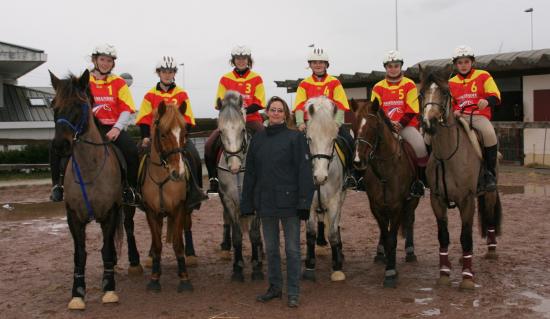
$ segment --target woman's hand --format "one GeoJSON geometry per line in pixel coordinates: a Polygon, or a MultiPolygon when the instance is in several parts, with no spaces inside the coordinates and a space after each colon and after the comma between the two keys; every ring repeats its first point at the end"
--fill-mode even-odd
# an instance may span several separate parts
{"type": "Polygon", "coordinates": [[[455,110],[454,113],[455,117],[462,117],[463,115],[462,111],[460,110],[455,110]]]}
{"type": "Polygon", "coordinates": [[[141,143],[141,147],[144,148],[148,148],[150,144],[150,138],[147,137],[143,138],[143,139],[141,143]]]}
{"type": "Polygon", "coordinates": [[[403,127],[402,126],[399,122],[395,121],[392,121],[392,125],[394,129],[397,133],[399,133],[403,127]]]}
{"type": "Polygon", "coordinates": [[[120,129],[114,127],[106,133],[106,135],[109,141],[116,141],[116,140],[120,134],[120,129]]]}
{"type": "Polygon", "coordinates": [[[302,132],[305,131],[306,127],[306,124],[304,123],[302,123],[298,125],[298,130],[302,132]]]}
{"type": "Polygon", "coordinates": [[[485,99],[480,99],[477,104],[479,110],[482,110],[488,106],[489,102],[485,99]]]}

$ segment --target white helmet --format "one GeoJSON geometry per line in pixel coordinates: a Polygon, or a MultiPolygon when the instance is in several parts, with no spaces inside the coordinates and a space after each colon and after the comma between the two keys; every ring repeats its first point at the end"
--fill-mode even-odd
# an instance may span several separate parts
{"type": "Polygon", "coordinates": [[[92,52],[92,56],[97,56],[101,55],[108,56],[114,59],[118,58],[117,57],[117,53],[116,50],[114,46],[110,44],[100,44],[95,47],[92,52]]]}
{"type": "Polygon", "coordinates": [[[393,50],[389,50],[385,55],[383,61],[383,65],[386,66],[386,64],[393,62],[401,62],[402,65],[404,62],[404,61],[399,51],[393,50]]]}
{"type": "Polygon", "coordinates": [[[324,61],[328,63],[329,61],[329,57],[328,55],[323,48],[318,48],[314,47],[307,57],[309,59],[307,60],[308,62],[315,61],[324,61]]]}
{"type": "Polygon", "coordinates": [[[241,45],[243,46],[240,45],[236,46],[232,49],[231,54],[232,57],[239,56],[251,56],[251,50],[247,46],[241,45]]]}
{"type": "Polygon", "coordinates": [[[178,70],[177,65],[178,65],[174,57],[170,56],[164,56],[160,59],[159,59],[156,65],[156,71],[158,71],[162,69],[169,70],[174,70],[175,73],[178,70]]]}
{"type": "Polygon", "coordinates": [[[456,47],[454,51],[453,58],[452,56],[453,63],[458,59],[462,57],[468,57],[474,59],[475,59],[475,55],[473,49],[470,47],[465,45],[461,45],[457,47],[456,47]]]}

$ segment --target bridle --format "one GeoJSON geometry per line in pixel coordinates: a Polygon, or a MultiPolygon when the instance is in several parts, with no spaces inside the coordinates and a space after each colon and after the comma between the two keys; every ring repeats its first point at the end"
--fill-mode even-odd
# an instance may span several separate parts
{"type": "Polygon", "coordinates": [[[168,169],[168,157],[175,154],[181,154],[183,158],[185,154],[185,148],[186,140],[184,139],[183,143],[183,147],[178,147],[165,151],[162,146],[161,139],[161,134],[159,126],[160,121],[158,118],[155,122],[155,140],[154,138],[155,147],[159,154],[160,162],[151,162],[156,165],[164,167],[164,168],[168,169]]]}

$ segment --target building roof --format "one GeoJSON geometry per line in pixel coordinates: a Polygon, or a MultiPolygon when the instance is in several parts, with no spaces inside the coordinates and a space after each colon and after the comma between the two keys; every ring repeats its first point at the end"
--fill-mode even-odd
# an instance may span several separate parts
{"type": "Polygon", "coordinates": [[[35,49],[3,42],[0,42],[0,77],[9,80],[14,80],[26,74],[47,61],[47,56],[43,50],[35,49]]]}
{"type": "MultiPolygon", "coordinates": [[[[543,49],[539,50],[534,50],[504,53],[484,55],[480,55],[476,57],[476,67],[491,72],[493,76],[499,77],[528,75],[545,74],[550,73],[550,49],[543,49]]],[[[362,87],[371,86],[385,77],[385,72],[381,71],[373,71],[369,73],[341,74],[337,77],[345,88],[362,87]]],[[[425,69],[427,68],[450,72],[452,64],[450,58],[445,59],[429,60],[422,61],[410,67],[404,71],[406,76],[418,81],[419,79],[419,64],[425,69]]],[[[288,93],[295,92],[299,84],[303,79],[294,80],[275,81],[277,87],[286,88],[288,93]]]]}
{"type": "Polygon", "coordinates": [[[0,122],[31,122],[46,121],[53,122],[54,118],[52,109],[49,107],[54,96],[55,95],[44,92],[24,87],[4,84],[4,106],[0,108],[0,122]]]}

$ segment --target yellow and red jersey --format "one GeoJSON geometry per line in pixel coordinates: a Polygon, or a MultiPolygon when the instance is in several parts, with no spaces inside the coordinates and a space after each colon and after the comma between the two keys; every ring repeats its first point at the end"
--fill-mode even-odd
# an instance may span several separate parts
{"type": "Polygon", "coordinates": [[[91,73],[89,82],[91,93],[94,99],[93,112],[95,117],[99,120],[101,124],[108,125],[114,125],[117,121],[121,113],[125,111],[132,113],[135,112],[134,102],[130,91],[124,79],[116,75],[112,74],[108,75],[105,80],[99,80],[91,73]]]}
{"type": "Polygon", "coordinates": [[[398,82],[394,83],[390,82],[386,79],[381,80],[372,88],[371,101],[377,100],[387,116],[392,121],[399,122],[403,127],[408,126],[418,127],[418,120],[417,116],[419,112],[418,94],[416,84],[409,78],[404,77],[398,82]]]}
{"type": "Polygon", "coordinates": [[[304,113],[304,120],[308,120],[307,110],[305,110],[305,102],[309,99],[323,95],[326,96],[336,104],[337,108],[345,111],[349,111],[349,103],[344,89],[339,80],[336,78],[327,74],[323,78],[318,79],[313,75],[301,81],[297,89],[293,112],[301,109],[304,113]]]}
{"type": "Polygon", "coordinates": [[[493,96],[497,99],[499,104],[501,99],[499,90],[493,78],[487,71],[472,69],[470,73],[465,77],[459,74],[456,75],[449,80],[449,86],[450,92],[453,98],[453,110],[461,110],[462,107],[474,104],[474,106],[465,108],[465,114],[469,114],[473,111],[473,114],[483,115],[490,120],[492,115],[490,107],[487,107],[481,111],[477,110],[472,110],[472,108],[477,107],[477,104],[480,99],[486,99],[491,96],[493,96]]]}
{"type": "MultiPolygon", "coordinates": [[[[265,108],[265,90],[261,76],[250,70],[249,70],[241,76],[237,72],[232,71],[222,76],[219,83],[217,94],[217,98],[223,99],[226,92],[230,90],[239,92],[243,96],[245,107],[256,104],[262,108],[265,108]]],[[[255,121],[263,122],[263,120],[258,111],[246,115],[246,122],[255,121]]]]}
{"type": "Polygon", "coordinates": [[[163,91],[159,83],[154,87],[152,88],[145,94],[136,119],[136,125],[145,124],[151,127],[153,118],[153,111],[157,108],[161,101],[168,103],[176,103],[179,107],[184,101],[186,104],[186,110],[184,116],[184,118],[187,124],[193,126],[195,125],[195,120],[189,99],[187,92],[178,86],[173,84],[167,91],[163,91]]]}

